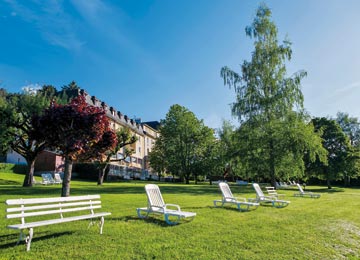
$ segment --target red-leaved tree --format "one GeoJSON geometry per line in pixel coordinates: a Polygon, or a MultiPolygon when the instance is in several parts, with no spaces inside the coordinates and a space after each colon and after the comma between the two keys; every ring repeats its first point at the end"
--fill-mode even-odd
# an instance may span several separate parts
{"type": "Polygon", "coordinates": [[[61,105],[54,103],[46,110],[43,115],[33,118],[33,125],[35,129],[35,138],[44,138],[48,144],[50,148],[60,151],[65,159],[64,181],[63,179],[61,196],[66,197],[70,195],[70,185],[73,161],[86,157],[90,160],[101,160],[105,156],[105,152],[115,147],[117,143],[116,135],[110,127],[110,123],[103,109],[101,108],[92,106],[86,103],[84,96],[78,96],[72,100],[70,104],[65,105],[61,105]]]}

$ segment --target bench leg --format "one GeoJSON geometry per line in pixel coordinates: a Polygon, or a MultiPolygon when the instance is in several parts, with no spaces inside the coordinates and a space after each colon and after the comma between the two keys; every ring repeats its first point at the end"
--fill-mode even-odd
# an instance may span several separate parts
{"type": "Polygon", "coordinates": [[[102,234],[104,222],[104,217],[101,217],[100,222],[100,234],[102,234]]]}
{"type": "Polygon", "coordinates": [[[25,240],[27,247],[27,249],[25,250],[30,251],[31,242],[33,237],[33,228],[30,228],[29,231],[29,236],[27,236],[25,240]]]}
{"type": "Polygon", "coordinates": [[[95,225],[98,225],[100,228],[100,234],[102,234],[103,227],[104,223],[104,218],[103,215],[100,219],[100,222],[98,223],[93,220],[95,219],[91,219],[89,224],[88,226],[88,230],[91,226],[95,225]]]}
{"type": "Polygon", "coordinates": [[[16,244],[17,245],[22,241],[26,239],[26,237],[23,232],[23,230],[20,230],[20,232],[18,240],[16,244]]]}

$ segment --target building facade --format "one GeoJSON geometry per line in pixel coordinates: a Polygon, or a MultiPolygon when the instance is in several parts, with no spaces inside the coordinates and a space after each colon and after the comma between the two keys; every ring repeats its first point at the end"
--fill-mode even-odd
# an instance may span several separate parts
{"type": "MultiPolygon", "coordinates": [[[[124,159],[124,149],[122,148],[117,155],[112,158],[109,175],[119,176],[126,179],[133,178],[148,178],[149,175],[157,175],[151,171],[148,159],[149,154],[152,150],[156,140],[159,135],[158,129],[160,125],[158,121],[143,122],[139,119],[132,119],[118,111],[113,107],[98,99],[94,96],[90,96],[83,90],[79,90],[77,95],[83,95],[89,105],[103,108],[110,121],[111,127],[114,131],[124,128],[130,129],[131,133],[137,137],[137,141],[127,147],[133,150],[135,152],[130,156],[124,159]]],[[[63,161],[59,160],[60,156],[47,151],[40,154],[37,159],[35,165],[35,171],[59,171],[63,170],[63,161]]],[[[9,151],[6,157],[6,163],[22,164],[26,164],[26,160],[20,155],[13,151],[9,151]]]]}
{"type": "Polygon", "coordinates": [[[144,179],[149,177],[151,175],[155,177],[156,173],[152,172],[149,162],[149,154],[152,150],[159,135],[159,131],[160,123],[157,121],[143,122],[139,119],[131,118],[117,110],[113,106],[109,106],[104,102],[93,96],[88,95],[83,89],[78,93],[85,96],[87,103],[94,106],[103,108],[108,118],[109,118],[112,129],[116,131],[122,128],[126,128],[130,129],[131,133],[137,137],[137,141],[129,146],[134,152],[131,156],[124,158],[124,147],[119,151],[117,155],[113,157],[113,161],[111,163],[109,175],[115,175],[123,177],[126,179],[135,178],[144,179]],[[117,159],[123,159],[120,161],[117,159]]]}

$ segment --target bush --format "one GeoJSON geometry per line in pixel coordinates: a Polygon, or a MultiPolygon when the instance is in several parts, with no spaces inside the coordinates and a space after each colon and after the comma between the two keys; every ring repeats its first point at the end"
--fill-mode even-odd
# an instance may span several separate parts
{"type": "Polygon", "coordinates": [[[73,167],[73,172],[76,172],[78,178],[92,180],[97,180],[98,178],[98,172],[97,165],[96,165],[93,163],[75,163],[73,167]]]}
{"type": "Polygon", "coordinates": [[[4,163],[0,163],[0,172],[13,172],[13,167],[14,169],[15,164],[4,163]]]}
{"type": "Polygon", "coordinates": [[[0,172],[9,172],[22,174],[26,174],[27,170],[27,165],[21,164],[2,163],[1,163],[0,164],[0,172]]]}

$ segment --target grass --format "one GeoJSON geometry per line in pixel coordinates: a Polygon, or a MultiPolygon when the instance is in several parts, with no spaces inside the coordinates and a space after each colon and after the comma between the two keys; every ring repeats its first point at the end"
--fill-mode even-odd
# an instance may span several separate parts
{"type": "MultiPolygon", "coordinates": [[[[296,189],[281,191],[291,203],[288,207],[280,209],[264,206],[249,212],[239,212],[233,208],[214,208],[212,203],[213,199],[220,199],[221,194],[217,187],[208,185],[159,184],[165,202],[179,204],[184,211],[193,211],[198,214],[192,222],[185,222],[175,226],[167,226],[161,217],[157,216],[144,220],[136,216],[136,208],[146,206],[146,199],[143,182],[104,183],[100,188],[95,182],[73,180],[71,184],[71,195],[102,194],[103,210],[113,214],[105,218],[104,232],[101,236],[95,226],[88,229],[88,221],[80,221],[63,224],[35,228],[30,252],[26,252],[24,244],[15,246],[18,236],[18,232],[6,228],[7,225],[15,222],[5,218],[5,199],[18,198],[60,196],[60,186],[38,186],[31,188],[22,188],[23,175],[7,173],[0,173],[0,209],[4,216],[0,218],[0,259],[165,259],[303,259],[360,259],[360,219],[358,213],[360,206],[360,189],[336,188],[328,191],[325,187],[311,186],[306,189],[323,194],[320,199],[291,197],[296,189]]],[[[256,195],[251,187],[230,185],[234,195],[251,198],[256,195]]]]}

